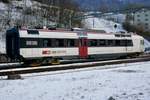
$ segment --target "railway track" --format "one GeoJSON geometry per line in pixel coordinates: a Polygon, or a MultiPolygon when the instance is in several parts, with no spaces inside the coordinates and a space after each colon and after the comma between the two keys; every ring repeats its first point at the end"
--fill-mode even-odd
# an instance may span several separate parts
{"type": "Polygon", "coordinates": [[[23,74],[38,73],[42,72],[55,71],[64,70],[75,69],[86,68],[98,66],[101,67],[99,66],[109,65],[118,64],[127,63],[142,62],[146,61],[150,61],[150,56],[146,55],[142,56],[141,56],[137,58],[129,59],[114,60],[104,61],[87,62],[81,63],[74,63],[70,64],[56,65],[46,66],[34,67],[18,68],[5,69],[1,69],[0,72],[0,76],[5,76],[14,75],[23,74]]]}
{"type": "Polygon", "coordinates": [[[13,63],[0,63],[0,70],[3,69],[16,68],[22,65],[24,63],[22,62],[17,62],[13,63]]]}

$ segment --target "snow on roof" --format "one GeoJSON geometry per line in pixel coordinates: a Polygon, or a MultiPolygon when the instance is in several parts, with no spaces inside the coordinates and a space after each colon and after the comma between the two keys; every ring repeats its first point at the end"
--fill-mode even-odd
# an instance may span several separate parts
{"type": "Polygon", "coordinates": [[[135,13],[139,13],[147,11],[150,11],[150,8],[143,8],[141,9],[136,11],[135,13]]]}

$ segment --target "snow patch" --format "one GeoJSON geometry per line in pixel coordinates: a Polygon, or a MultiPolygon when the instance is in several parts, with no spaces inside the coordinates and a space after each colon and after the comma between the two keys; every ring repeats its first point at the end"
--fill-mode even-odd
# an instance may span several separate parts
{"type": "Polygon", "coordinates": [[[1,2],[0,3],[0,10],[6,10],[8,8],[7,5],[1,2]]]}
{"type": "Polygon", "coordinates": [[[94,18],[89,18],[85,19],[82,21],[84,25],[85,28],[92,29],[100,30],[104,30],[108,33],[113,32],[126,32],[123,28],[121,24],[113,22],[114,21],[109,21],[104,19],[93,17],[94,18]],[[116,28],[113,26],[117,25],[117,27],[116,28]]]}

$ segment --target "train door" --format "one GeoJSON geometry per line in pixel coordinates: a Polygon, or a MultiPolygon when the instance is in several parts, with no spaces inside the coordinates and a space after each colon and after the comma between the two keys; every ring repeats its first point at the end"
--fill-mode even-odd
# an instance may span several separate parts
{"type": "Polygon", "coordinates": [[[19,50],[19,34],[17,30],[15,29],[11,29],[13,30],[8,30],[6,34],[6,52],[9,57],[13,59],[17,58],[17,56],[18,58],[20,53],[19,50]]]}
{"type": "Polygon", "coordinates": [[[87,42],[87,38],[83,37],[81,38],[79,38],[79,54],[80,58],[87,58],[88,56],[88,49],[87,42]]]}

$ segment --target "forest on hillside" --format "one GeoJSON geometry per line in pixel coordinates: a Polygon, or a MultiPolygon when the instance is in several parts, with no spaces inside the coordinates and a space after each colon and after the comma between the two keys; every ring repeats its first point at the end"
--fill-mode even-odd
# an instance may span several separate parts
{"type": "MultiPolygon", "coordinates": [[[[33,26],[40,27],[44,25],[49,26],[54,25],[57,27],[69,28],[74,27],[80,27],[81,25],[81,19],[77,19],[77,15],[78,16],[81,14],[79,5],[72,0],[0,0],[0,2],[4,3],[7,7],[6,11],[5,12],[6,16],[9,16],[9,18],[4,17],[7,23],[4,23],[9,25],[13,23],[13,25],[24,26],[33,26]],[[16,17],[16,13],[21,17],[16,17]]],[[[5,14],[0,14],[3,15],[5,14]]],[[[1,19],[1,15],[0,17],[1,19]]]]}

